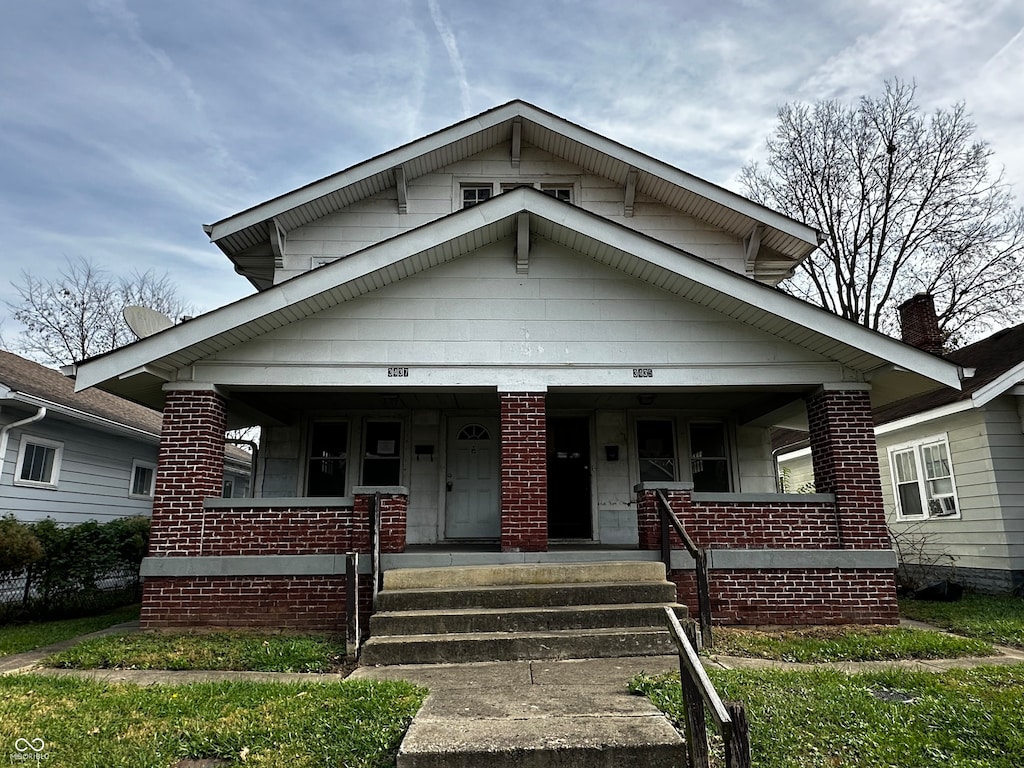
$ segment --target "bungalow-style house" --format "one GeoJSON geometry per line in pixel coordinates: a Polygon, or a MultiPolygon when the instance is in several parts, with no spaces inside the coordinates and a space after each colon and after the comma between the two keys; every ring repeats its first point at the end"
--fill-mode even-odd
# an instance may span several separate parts
{"type": "MultiPolygon", "coordinates": [[[[6,351],[0,351],[0,515],[11,515],[26,523],[49,517],[64,525],[94,520],[102,523],[117,517],[151,514],[162,418],[157,411],[97,389],[75,393],[73,382],[57,371],[6,351]]],[[[248,455],[230,448],[225,468],[225,480],[234,492],[247,493],[249,473],[248,455]]]]}
{"type": "MultiPolygon", "coordinates": [[[[879,407],[875,411],[878,454],[886,516],[911,581],[919,586],[937,578],[952,578],[978,591],[992,593],[1019,593],[1024,586],[1024,324],[997,333],[943,356],[967,372],[961,389],[946,387],[879,407]]],[[[931,296],[919,294],[900,306],[903,340],[940,355],[943,343],[931,296]]],[[[813,481],[809,448],[783,451],[778,459],[791,487],[813,481]]]]}
{"type": "MultiPolygon", "coordinates": [[[[834,316],[774,288],[819,242],[816,230],[522,101],[512,101],[205,227],[211,238],[258,293],[77,366],[77,389],[99,387],[165,413],[142,619],[144,626],[233,623],[337,629],[345,619],[344,552],[369,549],[367,508],[380,494],[382,568],[469,563],[532,563],[660,559],[659,490],[709,558],[714,617],[721,622],[790,623],[896,620],[893,556],[885,525],[872,431],[872,410],[940,386],[959,387],[957,365],[834,316]],[[812,496],[777,494],[768,430],[794,420],[809,425],[821,492],[812,496]],[[224,428],[250,424],[263,427],[253,500],[220,500],[224,428]]],[[[694,589],[685,553],[677,551],[672,577],[687,603],[694,589]]]]}

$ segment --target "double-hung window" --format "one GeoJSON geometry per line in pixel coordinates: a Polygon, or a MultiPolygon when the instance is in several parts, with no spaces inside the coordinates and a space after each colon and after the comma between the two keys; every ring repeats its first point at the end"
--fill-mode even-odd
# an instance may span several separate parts
{"type": "Polygon", "coordinates": [[[493,188],[491,184],[464,184],[461,186],[462,198],[462,208],[468,208],[490,199],[493,193],[493,188]]]}
{"type": "Polygon", "coordinates": [[[63,443],[25,435],[21,440],[15,474],[15,484],[22,485],[55,488],[58,482],[63,450],[63,443]]]}
{"type": "Polygon", "coordinates": [[[362,470],[362,484],[369,486],[393,486],[401,484],[401,421],[367,421],[365,431],[365,447],[362,470]]]}
{"type": "Polygon", "coordinates": [[[898,518],[918,520],[958,516],[960,512],[957,497],[947,437],[942,435],[888,448],[888,453],[897,509],[898,518]]]}
{"type": "MultiPolygon", "coordinates": [[[[718,421],[693,421],[688,424],[685,443],[689,450],[689,479],[686,473],[685,459],[681,468],[677,459],[677,444],[683,442],[677,438],[676,422],[670,418],[642,418],[636,420],[637,453],[639,465],[639,474],[641,482],[668,482],[691,479],[696,492],[728,492],[732,489],[730,456],[725,422],[718,421]]],[[[684,458],[687,451],[683,448],[684,458]]]]}
{"type": "Polygon", "coordinates": [[[691,422],[689,426],[689,439],[691,458],[691,471],[695,492],[729,492],[731,488],[730,470],[725,425],[721,422],[691,422]]]}

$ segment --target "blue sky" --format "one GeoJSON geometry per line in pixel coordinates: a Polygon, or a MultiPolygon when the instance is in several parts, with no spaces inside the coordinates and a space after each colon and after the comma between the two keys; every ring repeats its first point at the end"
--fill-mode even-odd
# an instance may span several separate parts
{"type": "MultiPolygon", "coordinates": [[[[67,257],[86,256],[115,274],[151,268],[169,273],[185,299],[203,312],[252,292],[203,233],[202,226],[511,99],[521,98],[732,190],[741,165],[760,156],[779,104],[878,92],[885,78],[916,79],[919,103],[931,110],[963,100],[1020,198],[1024,200],[1024,4],[1017,0],[717,0],[523,0],[513,3],[449,0],[256,1],[7,0],[0,32],[0,223],[4,244],[0,268],[0,302],[14,298],[10,284],[26,269],[39,276],[57,273],[67,257]]],[[[20,329],[0,304],[0,334],[9,341],[20,329]]]]}

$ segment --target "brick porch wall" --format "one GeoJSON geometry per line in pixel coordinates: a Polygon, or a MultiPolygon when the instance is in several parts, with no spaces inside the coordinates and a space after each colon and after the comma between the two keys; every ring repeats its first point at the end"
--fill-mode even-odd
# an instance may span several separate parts
{"type": "MultiPolygon", "coordinates": [[[[344,575],[334,576],[268,577],[264,576],[226,577],[150,577],[145,580],[140,624],[144,629],[197,626],[254,627],[344,634],[346,619],[346,585],[344,575]]],[[[372,596],[372,583],[369,575],[360,576],[360,623],[364,630],[368,630],[372,596]]]]}
{"type": "MultiPolygon", "coordinates": [[[[807,569],[770,571],[756,570],[709,570],[712,617],[717,624],[779,625],[838,624],[896,624],[899,620],[894,574],[888,570],[807,569]]],[[[674,571],[669,579],[676,583],[680,602],[688,606],[695,616],[697,608],[695,578],[692,571],[674,571]]]]}
{"type": "Polygon", "coordinates": [[[547,519],[546,395],[542,393],[501,393],[501,551],[508,552],[547,551],[547,519]]]}

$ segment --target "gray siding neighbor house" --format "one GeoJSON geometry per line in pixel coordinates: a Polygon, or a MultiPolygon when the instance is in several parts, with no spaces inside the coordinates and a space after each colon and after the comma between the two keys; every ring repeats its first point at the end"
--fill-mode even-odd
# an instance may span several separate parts
{"type": "MultiPolygon", "coordinates": [[[[103,522],[119,517],[151,514],[161,425],[161,413],[99,390],[74,393],[74,382],[59,372],[6,351],[0,351],[0,515],[12,515],[26,523],[49,517],[64,525],[92,520],[103,522]]],[[[232,447],[227,458],[225,485],[235,495],[247,495],[249,482],[248,455],[232,447]]]]}
{"type": "MultiPolygon", "coordinates": [[[[980,592],[1020,592],[1024,585],[1024,325],[1017,325],[943,356],[964,369],[963,389],[942,388],[874,410],[883,497],[889,526],[907,564],[922,567],[922,577],[948,575],[950,566],[956,579],[980,592]]],[[[918,295],[901,307],[904,339],[935,352],[941,343],[930,296],[918,295]]],[[[782,448],[778,461],[792,490],[814,481],[809,449],[800,449],[790,436],[790,450],[782,448]]]]}

